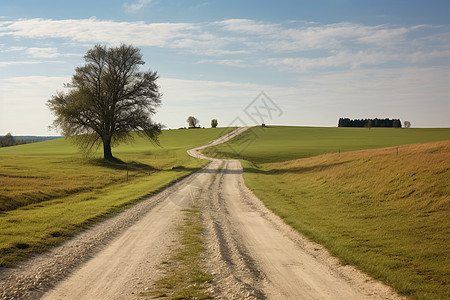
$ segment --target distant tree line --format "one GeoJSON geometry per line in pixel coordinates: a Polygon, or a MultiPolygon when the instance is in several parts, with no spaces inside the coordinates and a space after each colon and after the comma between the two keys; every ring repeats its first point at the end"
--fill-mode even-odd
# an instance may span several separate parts
{"type": "Polygon", "coordinates": [[[340,118],[338,123],[338,127],[388,127],[401,128],[402,126],[400,119],[377,119],[379,118],[371,119],[354,119],[354,120],[347,118],[340,118]]]}
{"type": "Polygon", "coordinates": [[[6,147],[24,144],[34,143],[37,142],[61,138],[60,136],[27,136],[13,137],[10,132],[5,135],[6,136],[0,137],[0,147],[6,147]]]}
{"type": "Polygon", "coordinates": [[[15,138],[10,134],[12,133],[7,133],[4,137],[0,137],[0,147],[5,147],[12,146],[16,145],[16,141],[15,138]]]}

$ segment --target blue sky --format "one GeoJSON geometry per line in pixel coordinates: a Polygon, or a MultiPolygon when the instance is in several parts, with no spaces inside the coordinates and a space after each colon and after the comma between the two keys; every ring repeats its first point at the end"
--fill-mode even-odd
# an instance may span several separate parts
{"type": "Polygon", "coordinates": [[[117,45],[124,42],[140,48],[146,63],[142,68],[157,70],[160,76],[159,83],[163,94],[162,105],[153,119],[171,128],[186,126],[187,117],[194,114],[200,121],[200,125],[209,127],[211,119],[218,118],[219,126],[236,125],[253,125],[261,120],[269,124],[335,126],[340,117],[359,118],[398,118],[410,121],[413,127],[450,127],[450,1],[363,1],[339,0],[317,1],[174,1],[167,0],[79,1],[17,1],[0,1],[0,135],[10,132],[14,135],[54,135],[59,133],[46,127],[54,120],[44,103],[57,91],[64,91],[63,84],[69,82],[75,68],[83,63],[83,55],[96,44],[117,45]],[[258,98],[262,90],[269,99],[258,98]],[[269,106],[276,109],[270,114],[269,106]]]}

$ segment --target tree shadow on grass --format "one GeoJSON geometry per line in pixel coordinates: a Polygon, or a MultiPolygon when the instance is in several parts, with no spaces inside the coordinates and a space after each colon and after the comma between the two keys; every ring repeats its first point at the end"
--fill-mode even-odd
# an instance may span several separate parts
{"type": "Polygon", "coordinates": [[[112,160],[107,160],[99,158],[97,159],[91,159],[90,158],[89,163],[93,165],[107,168],[116,170],[135,171],[152,171],[159,170],[150,165],[138,162],[133,161],[129,162],[125,162],[117,158],[115,158],[112,160]]]}

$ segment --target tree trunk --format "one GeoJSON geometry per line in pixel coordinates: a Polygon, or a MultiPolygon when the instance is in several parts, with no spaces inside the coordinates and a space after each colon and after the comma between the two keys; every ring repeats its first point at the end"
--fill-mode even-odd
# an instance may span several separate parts
{"type": "Polygon", "coordinates": [[[111,138],[105,138],[104,140],[103,138],[103,142],[104,158],[105,160],[109,160],[109,161],[113,160],[113,158],[111,148],[111,138]]]}

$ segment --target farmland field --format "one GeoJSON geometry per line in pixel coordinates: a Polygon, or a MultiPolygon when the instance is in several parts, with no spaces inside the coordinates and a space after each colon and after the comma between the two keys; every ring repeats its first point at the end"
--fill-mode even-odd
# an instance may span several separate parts
{"type": "Polygon", "coordinates": [[[450,180],[450,129],[326,128],[282,127],[271,127],[266,129],[254,128],[225,144],[203,150],[210,156],[241,158],[246,184],[267,206],[287,223],[311,239],[323,245],[344,264],[351,264],[393,287],[401,293],[416,299],[444,299],[450,297],[450,246],[450,180]]]}
{"type": "Polygon", "coordinates": [[[215,128],[217,129],[165,130],[160,138],[160,146],[155,146],[145,139],[136,137],[135,143],[121,145],[113,149],[113,155],[124,163],[107,163],[100,159],[102,153],[97,153],[88,158],[79,154],[77,147],[65,139],[61,139],[0,149],[0,266],[12,266],[33,252],[45,250],[95,222],[117,212],[162,189],[171,183],[201,168],[206,162],[192,158],[186,154],[186,149],[205,144],[233,129],[229,128],[215,128]]]}

